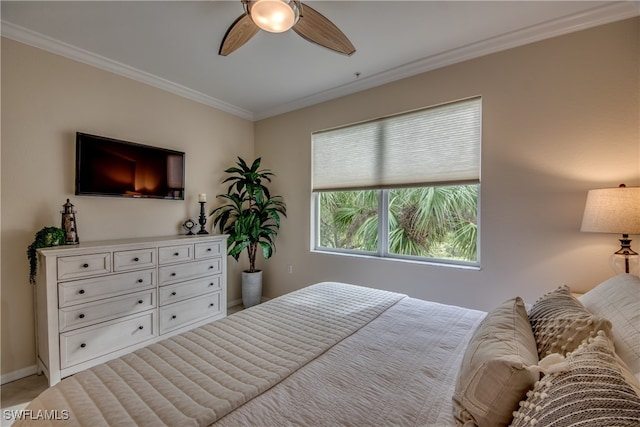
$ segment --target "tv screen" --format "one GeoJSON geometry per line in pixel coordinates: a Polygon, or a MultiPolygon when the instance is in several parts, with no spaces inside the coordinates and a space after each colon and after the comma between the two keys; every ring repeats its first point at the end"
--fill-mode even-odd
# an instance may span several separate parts
{"type": "Polygon", "coordinates": [[[76,132],[76,195],[110,196],[140,198],[154,198],[180,200],[184,200],[184,164],[185,154],[182,152],[104,137],[76,132]]]}

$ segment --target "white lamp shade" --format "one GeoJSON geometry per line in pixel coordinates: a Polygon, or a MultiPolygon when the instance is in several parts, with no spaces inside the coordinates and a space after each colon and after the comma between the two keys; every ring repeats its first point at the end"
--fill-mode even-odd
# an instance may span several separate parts
{"type": "Polygon", "coordinates": [[[254,23],[262,29],[269,32],[278,33],[289,30],[297,21],[299,17],[299,12],[297,6],[293,0],[257,0],[251,3],[250,10],[250,15],[254,23]]]}
{"type": "Polygon", "coordinates": [[[590,190],[588,194],[581,229],[581,231],[623,234],[640,234],[640,187],[619,187],[611,188],[590,190]]]}

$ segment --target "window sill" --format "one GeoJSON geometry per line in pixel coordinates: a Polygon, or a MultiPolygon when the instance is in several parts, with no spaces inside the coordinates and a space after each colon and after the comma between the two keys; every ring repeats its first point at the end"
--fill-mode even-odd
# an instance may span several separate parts
{"type": "Polygon", "coordinates": [[[420,259],[413,259],[390,256],[380,256],[360,253],[346,252],[336,250],[320,249],[311,249],[311,254],[317,254],[337,256],[348,257],[371,260],[380,261],[396,262],[414,264],[438,267],[451,268],[466,270],[480,271],[481,267],[479,263],[466,262],[462,261],[450,260],[420,259]]]}

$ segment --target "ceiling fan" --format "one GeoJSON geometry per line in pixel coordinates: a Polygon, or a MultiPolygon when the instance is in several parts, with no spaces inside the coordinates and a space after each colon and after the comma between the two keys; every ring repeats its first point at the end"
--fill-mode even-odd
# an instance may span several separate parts
{"type": "Polygon", "coordinates": [[[298,0],[241,0],[245,13],[235,20],[226,33],[219,48],[219,55],[226,56],[238,49],[254,36],[261,29],[271,32],[278,33],[292,29],[306,40],[342,54],[350,56],[357,50],[342,31],[324,16],[312,8],[302,3],[298,0]]]}

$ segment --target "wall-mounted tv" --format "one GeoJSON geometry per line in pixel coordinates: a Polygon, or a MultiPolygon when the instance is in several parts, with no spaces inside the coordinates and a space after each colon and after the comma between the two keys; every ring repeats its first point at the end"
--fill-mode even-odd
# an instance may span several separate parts
{"type": "Polygon", "coordinates": [[[76,137],[76,170],[75,195],[83,195],[184,200],[184,184],[185,156],[183,152],[77,132],[76,137]]]}

